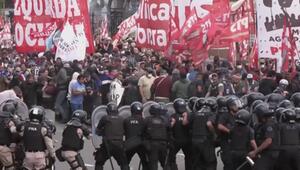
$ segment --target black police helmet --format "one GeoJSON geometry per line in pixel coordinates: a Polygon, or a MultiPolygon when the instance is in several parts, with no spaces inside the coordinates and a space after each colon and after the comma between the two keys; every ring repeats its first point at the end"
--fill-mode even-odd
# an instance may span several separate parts
{"type": "Polygon", "coordinates": [[[227,101],[226,97],[220,96],[218,97],[217,97],[216,101],[219,108],[222,107],[227,107],[227,101]]]}
{"type": "Polygon", "coordinates": [[[208,106],[214,111],[217,109],[217,102],[215,97],[208,97],[205,101],[205,105],[208,106]]]}
{"type": "Polygon", "coordinates": [[[111,102],[107,104],[107,106],[106,110],[108,115],[114,115],[118,114],[118,107],[116,103],[112,102],[111,102]]]}
{"type": "Polygon", "coordinates": [[[253,110],[253,113],[257,115],[257,117],[262,117],[260,118],[265,117],[269,117],[273,116],[273,112],[269,107],[268,103],[260,103],[262,104],[258,104],[253,110]]]}
{"type": "Polygon", "coordinates": [[[202,109],[205,104],[206,100],[205,102],[205,98],[199,98],[196,102],[195,106],[195,110],[198,111],[202,109]]]}
{"type": "Polygon", "coordinates": [[[181,114],[185,112],[186,112],[186,103],[184,99],[179,98],[175,100],[173,105],[176,112],[176,113],[181,114]]]}
{"type": "Polygon", "coordinates": [[[191,97],[188,101],[188,106],[191,111],[194,111],[194,108],[196,103],[199,98],[197,97],[191,97]]]}
{"type": "Polygon", "coordinates": [[[247,110],[243,109],[241,110],[240,110],[237,112],[235,121],[238,123],[245,125],[249,124],[250,120],[251,120],[252,116],[247,110]]]}
{"type": "Polygon", "coordinates": [[[283,111],[286,109],[282,107],[280,107],[276,109],[275,112],[275,116],[277,121],[280,122],[282,121],[282,118],[284,115],[283,111]]]}
{"type": "Polygon", "coordinates": [[[296,112],[292,109],[286,109],[283,111],[284,117],[284,119],[287,121],[296,121],[297,117],[296,112]]]}
{"type": "Polygon", "coordinates": [[[152,115],[156,115],[160,113],[161,111],[161,106],[157,103],[153,104],[152,104],[149,109],[149,113],[152,115]]]}
{"type": "Polygon", "coordinates": [[[132,102],[130,109],[131,107],[131,111],[132,115],[141,115],[143,111],[143,104],[139,102],[134,102],[133,104],[132,102]]]}
{"type": "Polygon", "coordinates": [[[87,117],[87,113],[83,110],[75,110],[73,113],[72,119],[73,118],[80,120],[79,121],[83,123],[84,122],[86,121],[87,117]]]}
{"type": "Polygon", "coordinates": [[[254,101],[259,100],[264,100],[264,95],[261,93],[250,93],[247,97],[247,103],[248,107],[250,107],[254,101]]]}
{"type": "Polygon", "coordinates": [[[13,102],[8,102],[10,103],[7,103],[3,106],[2,111],[8,112],[12,114],[16,114],[15,113],[17,109],[17,104],[13,102]]]}
{"type": "Polygon", "coordinates": [[[300,92],[296,93],[294,93],[291,97],[291,103],[292,101],[295,107],[300,107],[300,92]]]}
{"type": "Polygon", "coordinates": [[[44,118],[45,113],[45,109],[41,106],[35,106],[29,110],[29,119],[32,121],[38,122],[42,122],[44,118]]]}
{"type": "Polygon", "coordinates": [[[261,100],[257,100],[253,102],[251,106],[251,110],[253,111],[256,106],[262,103],[265,103],[261,100]]]}
{"type": "Polygon", "coordinates": [[[226,103],[227,103],[228,110],[234,111],[236,112],[243,107],[241,100],[237,97],[235,96],[229,96],[226,103]]]}
{"type": "Polygon", "coordinates": [[[162,115],[166,115],[166,114],[168,111],[166,104],[164,102],[160,102],[158,103],[160,106],[160,114],[162,115]]]}
{"type": "Polygon", "coordinates": [[[267,98],[266,102],[269,104],[271,109],[275,109],[279,103],[285,99],[285,97],[280,94],[276,93],[271,93],[273,94],[270,94],[267,98]]]}
{"type": "Polygon", "coordinates": [[[288,109],[293,108],[294,108],[294,107],[293,103],[288,100],[284,99],[286,100],[281,101],[278,105],[277,107],[280,107],[288,109]]]}

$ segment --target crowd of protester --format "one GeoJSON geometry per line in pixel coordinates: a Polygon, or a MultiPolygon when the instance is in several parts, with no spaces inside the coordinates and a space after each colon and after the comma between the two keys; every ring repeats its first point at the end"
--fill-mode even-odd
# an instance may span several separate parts
{"type": "Polygon", "coordinates": [[[102,104],[106,104],[113,99],[112,94],[115,89],[110,86],[112,82],[119,83],[125,90],[119,106],[128,105],[135,101],[145,102],[152,100],[159,102],[170,102],[177,98],[187,99],[193,96],[201,97],[214,96],[224,96],[230,94],[234,94],[240,97],[251,92],[259,91],[265,95],[272,93],[278,86],[280,80],[285,79],[288,81],[287,88],[280,92],[287,96],[300,91],[300,73],[294,75],[274,72],[273,63],[266,61],[260,65],[260,69],[251,69],[248,64],[241,61],[234,63],[230,63],[225,59],[216,56],[204,64],[198,65],[194,65],[192,61],[184,61],[181,63],[170,61],[164,57],[163,53],[148,49],[142,49],[138,48],[133,40],[129,39],[123,41],[119,43],[114,47],[110,38],[98,39],[96,43],[96,52],[91,55],[87,55],[84,61],[79,61],[65,62],[50,52],[41,53],[21,54],[12,49],[1,49],[0,64],[0,92],[13,88],[29,107],[36,105],[41,105],[49,109],[55,110],[57,117],[63,122],[67,122],[70,118],[72,111],[79,109],[84,109],[90,115],[95,107],[102,104]]]}

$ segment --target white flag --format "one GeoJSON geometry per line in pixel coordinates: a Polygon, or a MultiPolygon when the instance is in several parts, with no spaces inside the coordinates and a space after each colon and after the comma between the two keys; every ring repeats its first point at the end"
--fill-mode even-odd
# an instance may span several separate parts
{"type": "MultiPolygon", "coordinates": [[[[56,54],[56,58],[60,57],[63,61],[83,60],[84,60],[86,52],[86,39],[85,35],[80,32],[76,35],[72,26],[71,26],[68,21],[65,25],[63,30],[61,34],[60,41],[58,42],[56,54]]],[[[83,28],[83,26],[81,23],[82,27],[79,28],[83,28]]]]}

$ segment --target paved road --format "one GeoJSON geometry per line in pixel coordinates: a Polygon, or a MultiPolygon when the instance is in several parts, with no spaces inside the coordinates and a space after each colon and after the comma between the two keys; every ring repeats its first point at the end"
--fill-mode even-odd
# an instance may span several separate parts
{"type": "MultiPolygon", "coordinates": [[[[85,140],[84,150],[81,153],[82,156],[89,170],[93,170],[95,161],[94,160],[93,153],[95,149],[94,148],[91,141],[89,140],[85,140]]],[[[55,140],[57,140],[56,147],[60,147],[61,142],[61,138],[64,126],[64,125],[59,123],[55,123],[57,128],[57,131],[55,135],[55,140]]],[[[184,155],[181,153],[180,152],[177,156],[177,160],[178,168],[179,170],[183,170],[184,168],[184,155]]],[[[137,170],[138,168],[139,162],[139,158],[135,155],[130,165],[131,170],[137,170]]],[[[65,170],[69,169],[67,162],[61,162],[57,161],[56,164],[56,169],[59,170],[65,170]]],[[[107,161],[104,168],[106,170],[111,170],[110,164],[109,161],[107,161]]],[[[218,157],[218,170],[221,170],[222,165],[220,160],[218,157]]],[[[114,159],[113,162],[115,169],[120,169],[114,159]]],[[[54,112],[47,110],[47,115],[54,115],[54,112]]]]}

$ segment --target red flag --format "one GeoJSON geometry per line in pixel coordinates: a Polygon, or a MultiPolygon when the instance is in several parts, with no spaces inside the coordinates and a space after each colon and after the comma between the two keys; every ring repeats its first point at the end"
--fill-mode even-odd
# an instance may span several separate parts
{"type": "Polygon", "coordinates": [[[253,46],[252,50],[249,57],[250,68],[254,69],[258,69],[258,49],[257,42],[256,40],[253,46]]]}
{"type": "Polygon", "coordinates": [[[288,72],[290,64],[291,64],[292,68],[292,70],[293,72],[295,68],[294,57],[296,55],[295,51],[297,47],[296,46],[293,36],[293,33],[292,33],[290,24],[288,22],[286,17],[284,17],[283,31],[282,38],[282,52],[281,56],[282,62],[281,71],[284,72],[288,72]],[[291,60],[291,63],[290,62],[291,60]]]}

